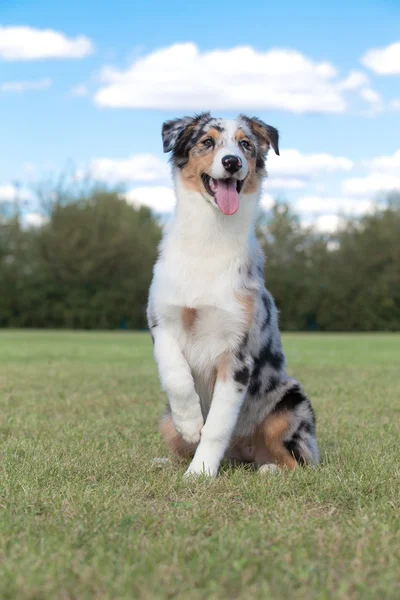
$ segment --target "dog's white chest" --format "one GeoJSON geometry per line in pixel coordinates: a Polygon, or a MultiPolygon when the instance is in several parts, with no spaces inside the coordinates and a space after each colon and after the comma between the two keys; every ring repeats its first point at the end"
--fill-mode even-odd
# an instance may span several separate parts
{"type": "MultiPolygon", "coordinates": [[[[241,323],[241,315],[230,308],[225,309],[212,306],[205,306],[197,308],[193,313],[193,321],[189,323],[183,323],[183,330],[182,334],[184,345],[184,351],[188,358],[189,364],[196,369],[210,368],[220,357],[225,352],[231,347],[235,346],[242,330],[241,323]]],[[[185,314],[185,308],[182,313],[185,314]]]]}

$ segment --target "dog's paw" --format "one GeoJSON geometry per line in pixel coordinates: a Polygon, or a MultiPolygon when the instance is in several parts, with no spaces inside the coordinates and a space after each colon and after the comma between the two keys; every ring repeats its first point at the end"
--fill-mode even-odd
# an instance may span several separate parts
{"type": "Polygon", "coordinates": [[[200,441],[201,433],[204,424],[204,420],[200,410],[199,414],[190,418],[187,418],[183,420],[177,419],[179,420],[174,419],[174,424],[177,431],[182,437],[185,441],[191,444],[196,444],[200,441]]]}
{"type": "Polygon", "coordinates": [[[200,460],[196,460],[196,456],[183,476],[187,479],[197,478],[203,476],[213,478],[217,476],[218,470],[218,466],[214,466],[200,460]]]}

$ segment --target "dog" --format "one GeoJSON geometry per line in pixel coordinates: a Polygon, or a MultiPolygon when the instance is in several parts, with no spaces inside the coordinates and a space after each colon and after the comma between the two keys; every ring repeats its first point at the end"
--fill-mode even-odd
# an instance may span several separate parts
{"type": "Polygon", "coordinates": [[[163,150],[170,154],[177,201],[175,214],[162,239],[150,289],[147,314],[160,380],[168,399],[168,406],[160,425],[160,432],[170,450],[179,458],[192,458],[185,476],[207,475],[215,478],[223,459],[255,464],[255,468],[286,468],[291,470],[300,464],[317,464],[319,455],[315,434],[315,417],[313,409],[299,382],[287,375],[278,324],[278,313],[272,297],[264,285],[264,258],[255,236],[255,223],[267,156],[270,147],[279,155],[279,131],[256,118],[240,115],[236,120],[226,120],[203,114],[166,121],[162,128],[163,150]]]}

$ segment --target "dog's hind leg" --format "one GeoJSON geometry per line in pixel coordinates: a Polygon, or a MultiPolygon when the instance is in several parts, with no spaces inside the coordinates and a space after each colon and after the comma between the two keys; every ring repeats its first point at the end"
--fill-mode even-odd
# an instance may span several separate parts
{"type": "Polygon", "coordinates": [[[255,463],[259,466],[269,464],[273,464],[292,471],[297,465],[297,461],[284,444],[284,438],[290,427],[290,415],[287,413],[269,415],[260,426],[258,431],[256,444],[255,463]]]}
{"type": "Polygon", "coordinates": [[[197,446],[197,444],[192,444],[185,441],[181,435],[177,432],[173,423],[171,415],[167,412],[162,418],[159,429],[163,439],[170,451],[180,460],[191,458],[193,457],[197,446]]]}
{"type": "Polygon", "coordinates": [[[258,428],[255,461],[257,465],[273,464],[292,471],[297,465],[318,464],[318,449],[315,437],[315,418],[309,400],[299,386],[295,386],[286,392],[276,406],[273,412],[268,415],[258,428]]]}

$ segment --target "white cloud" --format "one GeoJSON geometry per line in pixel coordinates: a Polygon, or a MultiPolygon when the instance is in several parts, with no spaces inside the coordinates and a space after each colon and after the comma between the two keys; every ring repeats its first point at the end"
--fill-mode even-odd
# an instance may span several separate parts
{"type": "Polygon", "coordinates": [[[79,97],[84,97],[88,95],[89,91],[88,87],[84,84],[78,84],[72,88],[70,93],[72,96],[79,97]]]}
{"type": "Polygon", "coordinates": [[[277,176],[282,177],[305,178],[309,178],[323,174],[327,174],[346,171],[350,171],[353,167],[353,162],[347,158],[324,153],[304,154],[295,149],[282,150],[280,157],[270,154],[268,160],[268,171],[272,179],[277,176]]]}
{"type": "Polygon", "coordinates": [[[267,179],[266,188],[276,190],[300,189],[304,188],[306,184],[303,180],[295,178],[276,178],[272,177],[267,179]]]}
{"type": "Polygon", "coordinates": [[[150,186],[148,187],[140,187],[129,190],[124,196],[127,202],[135,206],[145,205],[157,213],[168,213],[173,211],[176,202],[174,189],[166,186],[150,186]]]}
{"type": "Polygon", "coordinates": [[[95,101],[99,106],[173,110],[202,110],[205,106],[211,110],[254,110],[277,109],[301,114],[308,113],[343,113],[346,108],[346,102],[334,67],[330,63],[313,61],[294,49],[272,49],[266,52],[260,52],[247,45],[226,50],[217,50],[201,53],[194,43],[183,43],[160,49],[134,61],[127,70],[119,70],[113,67],[104,67],[101,78],[104,85],[96,92],[95,101]]]}
{"type": "Polygon", "coordinates": [[[367,102],[371,104],[376,104],[381,102],[381,96],[374,90],[370,88],[365,88],[361,90],[360,94],[363,99],[367,102]]]}
{"type": "Polygon", "coordinates": [[[400,99],[395,99],[391,101],[390,106],[391,110],[396,111],[400,111],[400,99]]]}
{"type": "Polygon", "coordinates": [[[347,77],[339,84],[339,89],[346,91],[351,91],[356,92],[361,99],[369,105],[369,109],[363,113],[367,116],[374,116],[383,110],[384,106],[382,98],[375,90],[371,88],[369,78],[363,72],[357,71],[351,71],[347,77]]]}
{"type": "Polygon", "coordinates": [[[339,88],[343,90],[357,90],[366,86],[369,84],[369,80],[367,76],[363,73],[359,71],[351,71],[347,77],[343,81],[339,83],[339,88]]]}
{"type": "Polygon", "coordinates": [[[28,190],[12,184],[4,184],[0,186],[0,202],[5,202],[19,200],[25,201],[31,199],[31,194],[28,190]]]}
{"type": "Polygon", "coordinates": [[[97,158],[93,160],[89,169],[92,176],[96,179],[112,183],[135,182],[164,182],[170,180],[170,169],[165,161],[151,154],[137,154],[124,159],[97,158]]]}
{"type": "Polygon", "coordinates": [[[349,198],[340,196],[336,197],[312,196],[304,196],[295,201],[295,209],[304,216],[309,215],[322,217],[324,216],[341,214],[349,216],[364,214],[373,210],[374,205],[370,200],[349,198]]]}
{"type": "Polygon", "coordinates": [[[52,84],[52,80],[48,78],[44,78],[36,81],[13,81],[0,83],[0,92],[22,93],[28,91],[38,91],[48,89],[52,84]]]}
{"type": "Polygon", "coordinates": [[[376,91],[371,88],[367,88],[360,89],[360,95],[363,100],[370,106],[370,114],[373,116],[383,111],[384,105],[382,98],[376,91]]]}
{"type": "Polygon", "coordinates": [[[400,173],[400,149],[395,151],[393,155],[385,155],[376,157],[364,163],[373,171],[378,171],[378,172],[398,174],[400,173]]]}
{"type": "Polygon", "coordinates": [[[400,190],[400,175],[385,173],[374,172],[362,177],[351,178],[344,180],[342,187],[344,193],[353,196],[361,196],[374,197],[380,192],[384,193],[396,190],[400,190]]]}
{"type": "Polygon", "coordinates": [[[93,53],[94,49],[92,42],[86,36],[79,36],[75,38],[69,38],[63,33],[48,29],[36,29],[31,27],[23,26],[14,27],[10,26],[0,27],[0,60],[9,61],[24,61],[44,59],[66,58],[73,59],[83,58],[93,53]]]}
{"type": "Polygon", "coordinates": [[[400,74],[400,42],[397,42],[385,47],[372,49],[364,54],[361,59],[362,64],[370,69],[378,75],[393,75],[400,74]]]}
{"type": "Polygon", "coordinates": [[[400,190],[400,148],[391,155],[383,155],[361,162],[361,165],[369,171],[366,175],[345,179],[342,185],[343,192],[352,196],[358,197],[362,196],[371,198],[375,198],[380,193],[387,193],[396,190],[400,190]]]}

